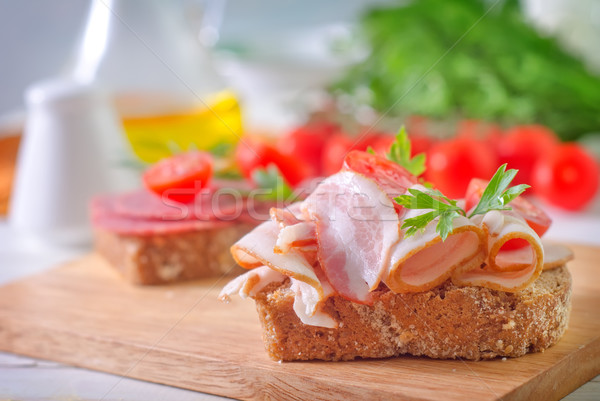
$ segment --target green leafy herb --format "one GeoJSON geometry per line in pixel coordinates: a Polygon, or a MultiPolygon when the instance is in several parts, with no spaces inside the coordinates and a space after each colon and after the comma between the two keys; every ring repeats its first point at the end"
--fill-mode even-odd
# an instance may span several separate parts
{"type": "Polygon", "coordinates": [[[571,54],[554,38],[538,32],[523,15],[521,1],[515,0],[496,1],[484,0],[421,0],[391,2],[376,6],[362,15],[357,40],[358,44],[366,45],[370,56],[349,68],[341,80],[330,90],[337,94],[349,95],[360,104],[367,103],[376,110],[389,116],[399,117],[414,114],[450,121],[458,116],[499,122],[508,125],[523,123],[540,123],[551,128],[565,140],[572,140],[591,132],[598,132],[600,126],[600,75],[587,68],[583,61],[571,54]]]}
{"type": "Polygon", "coordinates": [[[389,153],[386,155],[388,159],[402,166],[412,174],[419,177],[425,170],[425,154],[421,153],[411,158],[411,143],[403,125],[396,136],[396,140],[392,144],[389,153]]]}
{"type": "Polygon", "coordinates": [[[452,231],[452,222],[457,216],[466,214],[462,208],[458,207],[456,201],[446,197],[438,191],[432,190],[423,191],[416,189],[408,189],[409,195],[402,195],[394,199],[397,203],[409,209],[430,209],[433,211],[411,218],[405,219],[402,228],[407,230],[404,237],[412,236],[419,231],[424,230],[429,223],[435,219],[439,218],[436,228],[436,232],[438,232],[444,241],[452,231]]]}
{"type": "Polygon", "coordinates": [[[285,181],[281,175],[279,170],[275,165],[271,164],[265,169],[257,169],[252,172],[252,180],[261,188],[270,190],[270,192],[261,196],[261,199],[266,200],[288,199],[289,197],[293,195],[293,191],[285,181]]]}
{"type": "Polygon", "coordinates": [[[220,170],[214,170],[213,174],[215,178],[234,180],[243,180],[244,178],[240,172],[238,170],[234,169],[224,169],[220,170]]]}
{"type": "Polygon", "coordinates": [[[222,142],[212,147],[209,151],[213,156],[218,157],[224,158],[231,154],[232,154],[234,146],[233,144],[227,143],[222,142]]]}
{"type": "Polygon", "coordinates": [[[518,171],[514,169],[506,171],[506,164],[503,164],[496,172],[488,184],[483,193],[478,204],[469,217],[479,214],[484,214],[488,211],[493,210],[512,210],[506,205],[531,186],[523,184],[508,188],[518,171]]]}
{"type": "MultiPolygon", "coordinates": [[[[452,222],[458,216],[467,216],[466,211],[457,205],[457,201],[448,198],[436,190],[430,190],[423,191],[416,189],[409,189],[407,194],[394,198],[397,203],[408,209],[423,209],[432,211],[411,218],[405,219],[401,229],[407,229],[404,236],[409,237],[420,231],[424,230],[430,222],[439,217],[436,227],[436,231],[444,241],[453,229],[452,222]]],[[[484,190],[479,202],[473,211],[469,214],[469,218],[478,214],[484,214],[491,210],[510,210],[509,203],[526,190],[530,186],[522,184],[512,187],[508,187],[514,178],[518,170],[513,169],[506,171],[506,164],[503,164],[496,172],[484,190]]]]}

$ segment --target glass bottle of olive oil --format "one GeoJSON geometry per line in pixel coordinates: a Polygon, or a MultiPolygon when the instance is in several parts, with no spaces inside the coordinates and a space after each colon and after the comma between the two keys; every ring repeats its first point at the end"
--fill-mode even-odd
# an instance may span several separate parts
{"type": "MultiPolygon", "coordinates": [[[[198,29],[191,27],[189,15],[195,15],[207,22],[198,11],[214,16],[215,10],[189,10],[191,2],[183,0],[166,1],[160,0],[92,0],[87,22],[69,74],[76,80],[101,86],[112,93],[117,111],[122,119],[124,130],[133,151],[131,157],[150,163],[180,151],[191,149],[209,150],[238,142],[242,129],[240,106],[234,93],[228,89],[214,67],[210,55],[197,38],[198,29]]],[[[203,7],[210,7],[213,2],[202,2],[203,7]]]]}

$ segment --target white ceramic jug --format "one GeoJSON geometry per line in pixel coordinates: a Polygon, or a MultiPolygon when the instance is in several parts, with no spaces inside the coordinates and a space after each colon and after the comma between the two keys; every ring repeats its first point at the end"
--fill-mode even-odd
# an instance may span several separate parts
{"type": "Polygon", "coordinates": [[[96,194],[133,188],[139,185],[138,172],[126,166],[122,161],[133,158],[124,138],[121,126],[107,97],[96,88],[66,80],[51,80],[32,85],[25,93],[28,114],[18,159],[15,183],[9,211],[9,222],[14,229],[49,242],[77,245],[90,243],[92,234],[89,220],[88,207],[90,199],[96,194]]]}

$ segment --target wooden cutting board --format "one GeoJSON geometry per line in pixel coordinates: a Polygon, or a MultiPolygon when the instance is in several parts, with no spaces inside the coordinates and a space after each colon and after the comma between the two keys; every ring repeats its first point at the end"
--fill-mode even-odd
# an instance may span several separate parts
{"type": "Polygon", "coordinates": [[[215,299],[226,279],[206,281],[163,287],[140,288],[128,285],[99,257],[94,255],[0,288],[0,350],[57,361],[134,378],[240,399],[300,399],[323,400],[345,399],[476,400],[514,399],[545,400],[559,399],[600,373],[600,248],[573,246],[577,259],[569,264],[574,280],[573,307],[569,329],[560,342],[545,352],[514,359],[473,362],[432,360],[427,358],[405,357],[347,362],[307,362],[277,363],[268,358],[263,348],[259,323],[252,301],[236,299],[228,305],[215,299]]]}

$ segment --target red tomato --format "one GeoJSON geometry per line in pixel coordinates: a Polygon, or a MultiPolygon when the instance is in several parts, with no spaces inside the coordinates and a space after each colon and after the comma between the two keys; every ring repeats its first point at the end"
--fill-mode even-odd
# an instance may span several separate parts
{"type": "MultiPolygon", "coordinates": [[[[545,212],[528,201],[520,195],[509,204],[513,210],[522,216],[530,227],[541,237],[548,229],[551,224],[551,219],[545,212]]],[[[468,186],[465,197],[465,210],[469,211],[476,206],[483,192],[489,181],[480,179],[473,179],[468,186]]],[[[527,241],[519,239],[508,240],[501,248],[507,250],[521,248],[528,245],[527,241]]]]}
{"type": "Polygon", "coordinates": [[[209,153],[198,151],[191,151],[172,156],[156,163],[146,170],[143,175],[143,181],[145,186],[151,191],[162,196],[164,192],[168,198],[178,202],[187,203],[192,201],[201,188],[206,187],[212,175],[213,167],[213,158],[209,153]]]}
{"type": "Polygon", "coordinates": [[[457,136],[463,138],[467,138],[475,140],[480,140],[486,143],[497,153],[502,137],[502,129],[496,124],[491,123],[479,120],[461,120],[458,125],[457,136]]]}
{"type": "Polygon", "coordinates": [[[451,140],[440,142],[434,145],[427,154],[425,179],[433,183],[435,187],[450,198],[458,198],[463,196],[472,178],[491,178],[497,167],[497,162],[495,154],[484,142],[463,138],[457,138],[451,140]]]}
{"type": "Polygon", "coordinates": [[[536,194],[553,204],[568,210],[580,210],[592,200],[597,192],[599,185],[599,167],[597,161],[579,145],[572,143],[566,143],[556,147],[548,153],[541,156],[533,171],[533,188],[536,194]]]}
{"type": "Polygon", "coordinates": [[[237,164],[245,178],[251,178],[253,171],[257,168],[265,168],[272,164],[277,167],[286,181],[292,186],[294,186],[306,179],[315,175],[315,170],[309,165],[295,157],[282,154],[276,147],[262,140],[246,137],[236,147],[235,158],[237,164]]]}
{"type": "Polygon", "coordinates": [[[500,164],[508,163],[508,169],[518,169],[519,173],[515,179],[514,183],[519,184],[524,183],[531,184],[533,168],[539,157],[551,151],[558,143],[556,136],[553,132],[544,126],[536,125],[513,126],[498,143],[498,155],[500,164]]]}
{"type": "Polygon", "coordinates": [[[417,134],[413,135],[409,134],[409,138],[411,142],[411,157],[421,153],[427,153],[436,142],[435,140],[428,136],[424,135],[417,134]]]}
{"type": "Polygon", "coordinates": [[[395,140],[395,137],[391,135],[381,135],[376,137],[370,145],[373,150],[379,155],[384,155],[388,153],[392,144],[395,140]]]}
{"type": "Polygon", "coordinates": [[[302,126],[279,138],[277,143],[277,147],[284,155],[299,158],[307,164],[313,167],[316,172],[320,172],[322,156],[326,141],[333,134],[339,130],[338,126],[332,123],[326,122],[316,122],[302,126]]]}
{"type": "Polygon", "coordinates": [[[339,171],[343,163],[343,160],[347,153],[352,149],[354,142],[351,138],[341,133],[334,135],[328,139],[325,145],[322,156],[321,170],[324,175],[327,176],[334,174],[339,171]]]}
{"type": "MultiPolygon", "coordinates": [[[[344,158],[351,150],[365,150],[370,146],[378,155],[385,155],[389,150],[391,145],[395,139],[395,135],[388,134],[380,132],[372,132],[359,135],[356,139],[340,133],[331,136],[327,141],[323,150],[322,161],[322,173],[327,176],[338,172],[342,166],[344,158]]],[[[423,135],[410,136],[412,145],[412,155],[425,152],[431,146],[432,142],[431,138],[423,135]]]]}
{"type": "MultiPolygon", "coordinates": [[[[372,179],[390,196],[402,195],[408,188],[417,183],[417,178],[401,166],[379,155],[375,155],[364,151],[352,150],[345,156],[343,164],[343,169],[353,171],[359,173],[372,179]]],[[[403,208],[394,202],[394,206],[398,212],[403,208]]]]}
{"type": "Polygon", "coordinates": [[[345,156],[352,150],[366,150],[368,146],[372,146],[384,135],[377,133],[369,133],[360,135],[356,138],[352,138],[342,133],[338,133],[330,137],[327,141],[324,148],[322,158],[322,173],[327,176],[337,173],[340,169],[342,167],[345,156]]]}
{"type": "Polygon", "coordinates": [[[409,135],[422,136],[429,137],[429,131],[428,127],[429,123],[429,119],[426,117],[418,115],[410,115],[406,120],[406,128],[409,135]]]}
{"type": "MultiPolygon", "coordinates": [[[[427,152],[434,142],[431,138],[425,135],[408,135],[411,143],[411,156],[414,156],[418,154],[427,152]]],[[[371,145],[369,144],[377,154],[384,155],[388,153],[392,144],[395,140],[395,135],[387,134],[382,134],[375,137],[371,145]]]]}

